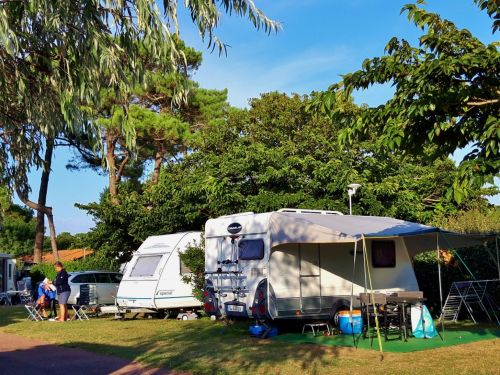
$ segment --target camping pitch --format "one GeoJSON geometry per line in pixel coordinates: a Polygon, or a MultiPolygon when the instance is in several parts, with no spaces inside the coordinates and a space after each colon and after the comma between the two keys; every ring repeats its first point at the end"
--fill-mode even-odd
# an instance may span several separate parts
{"type": "MultiPolygon", "coordinates": [[[[376,292],[386,293],[418,290],[418,285],[412,266],[412,257],[419,253],[434,250],[460,248],[480,245],[489,240],[495,240],[495,236],[466,235],[445,231],[438,228],[385,217],[357,216],[345,216],[337,212],[325,211],[284,209],[279,211],[259,214],[247,213],[225,216],[207,221],[205,226],[206,252],[206,275],[205,309],[209,314],[233,317],[250,317],[261,319],[334,319],[340,310],[352,309],[360,292],[369,292],[372,296],[376,292]]],[[[439,278],[436,282],[441,292],[441,278],[439,270],[439,278]]]]}

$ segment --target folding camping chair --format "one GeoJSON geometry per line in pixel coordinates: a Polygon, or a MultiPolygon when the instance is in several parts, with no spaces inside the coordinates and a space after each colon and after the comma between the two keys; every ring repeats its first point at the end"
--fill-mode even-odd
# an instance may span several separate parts
{"type": "Polygon", "coordinates": [[[40,315],[39,310],[40,306],[37,304],[32,302],[24,305],[28,313],[28,317],[27,318],[28,320],[37,321],[42,321],[44,320],[42,316],[40,315]]]}
{"type": "Polygon", "coordinates": [[[18,297],[19,295],[20,303],[26,305],[30,304],[34,302],[33,297],[31,292],[24,281],[18,281],[17,284],[17,288],[19,292],[18,297]]]}
{"type": "Polygon", "coordinates": [[[0,294],[0,303],[2,303],[2,302],[6,305],[12,305],[11,297],[8,292],[3,292],[1,293],[0,294]]]}
{"type": "Polygon", "coordinates": [[[72,320],[78,319],[79,320],[89,320],[89,316],[98,316],[99,306],[97,302],[97,294],[96,289],[97,289],[95,284],[80,284],[80,294],[77,305],[72,305],[72,308],[75,314],[72,318],[72,320]]]}

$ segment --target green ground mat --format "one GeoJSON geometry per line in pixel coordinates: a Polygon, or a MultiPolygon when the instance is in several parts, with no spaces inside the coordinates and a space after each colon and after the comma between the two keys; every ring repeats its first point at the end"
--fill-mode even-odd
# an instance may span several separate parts
{"type": "MultiPolygon", "coordinates": [[[[472,328],[468,329],[455,329],[445,330],[443,341],[440,336],[430,339],[418,339],[413,337],[409,337],[407,343],[401,340],[393,339],[385,341],[383,335],[382,338],[383,351],[388,352],[397,352],[401,353],[432,349],[468,343],[483,340],[500,338],[500,329],[491,328],[485,328],[477,329],[472,328]]],[[[329,346],[353,347],[353,337],[349,335],[321,336],[313,337],[312,333],[301,334],[299,333],[289,333],[277,336],[273,340],[299,344],[313,344],[329,346]]],[[[356,335],[357,347],[361,349],[369,349],[378,350],[378,344],[376,336],[373,340],[368,338],[364,339],[358,335],[356,335]]]]}

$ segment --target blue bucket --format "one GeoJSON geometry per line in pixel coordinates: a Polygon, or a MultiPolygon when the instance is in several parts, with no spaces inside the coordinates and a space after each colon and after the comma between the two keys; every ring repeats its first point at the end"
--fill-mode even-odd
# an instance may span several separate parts
{"type": "MultiPolygon", "coordinates": [[[[252,337],[261,337],[261,335],[265,332],[266,328],[265,326],[261,325],[253,325],[249,327],[249,332],[252,337]]],[[[277,327],[271,327],[271,328],[268,333],[267,332],[266,338],[274,337],[278,335],[278,331],[277,327]]]]}
{"type": "Polygon", "coordinates": [[[350,320],[350,311],[340,311],[338,320],[339,324],[339,328],[342,333],[347,335],[356,334],[361,334],[363,329],[363,320],[361,315],[361,311],[357,310],[353,310],[352,315],[352,326],[350,320]]]}
{"type": "Polygon", "coordinates": [[[265,327],[261,325],[253,325],[249,327],[249,332],[251,336],[255,337],[259,337],[265,331],[265,327]]]}
{"type": "Polygon", "coordinates": [[[278,331],[277,327],[272,327],[270,331],[268,332],[267,337],[268,338],[274,337],[278,335],[278,331]]]}

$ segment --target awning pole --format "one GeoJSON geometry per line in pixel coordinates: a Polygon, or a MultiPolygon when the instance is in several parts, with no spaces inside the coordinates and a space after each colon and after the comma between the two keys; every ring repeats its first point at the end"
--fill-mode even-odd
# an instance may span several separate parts
{"type": "Polygon", "coordinates": [[[354,248],[353,267],[352,278],[351,287],[350,306],[350,310],[349,321],[351,326],[353,342],[353,345],[357,348],[354,331],[353,320],[352,316],[353,314],[353,304],[354,288],[355,270],[356,264],[357,244],[357,240],[354,244],[354,248]]]}
{"type": "Polygon", "coordinates": [[[370,289],[371,300],[375,313],[375,323],[379,348],[380,353],[383,360],[383,351],[381,338],[378,318],[378,314],[377,309],[375,305],[374,294],[370,270],[366,248],[366,243],[364,235],[362,235],[363,241],[363,252],[365,256],[365,261],[367,265],[368,281],[369,279],[370,289]]]}
{"type": "MultiPolygon", "coordinates": [[[[366,295],[367,291],[367,268],[365,252],[365,246],[363,246],[363,257],[364,277],[364,292],[366,295]]],[[[372,347],[373,340],[372,340],[370,323],[369,314],[369,308],[367,305],[366,311],[367,327],[367,331],[370,337],[370,347],[372,347]]]]}
{"type": "MultiPolygon", "coordinates": [[[[438,269],[438,273],[439,289],[441,314],[442,314],[443,308],[443,303],[442,282],[441,272],[440,261],[440,253],[439,236],[440,232],[436,232],[437,261],[438,269]]],[[[441,319],[442,337],[441,337],[443,342],[445,337],[444,326],[444,319],[441,319]]],[[[423,309],[423,304],[421,308],[423,309]]],[[[425,331],[424,333],[424,338],[425,336],[425,331]]]]}
{"type": "Polygon", "coordinates": [[[498,240],[498,236],[495,237],[496,250],[497,266],[499,278],[500,280],[500,264],[499,251],[498,240]]]}

